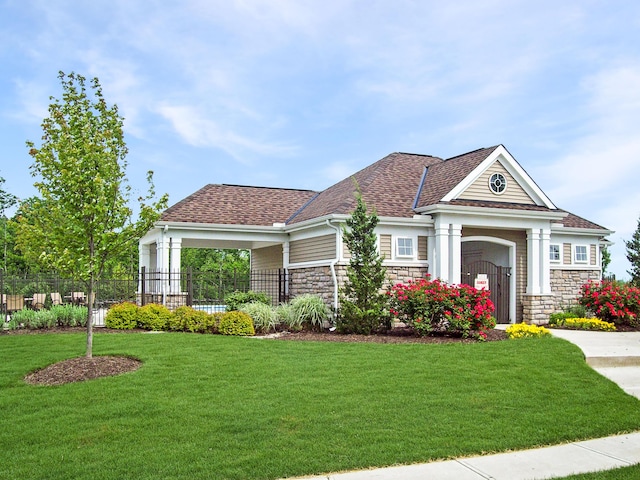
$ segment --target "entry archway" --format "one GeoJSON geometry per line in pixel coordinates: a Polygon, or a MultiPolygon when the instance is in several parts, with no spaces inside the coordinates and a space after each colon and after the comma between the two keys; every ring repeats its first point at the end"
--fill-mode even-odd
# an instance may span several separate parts
{"type": "Polygon", "coordinates": [[[461,240],[461,282],[473,285],[478,274],[485,274],[489,280],[489,288],[492,292],[492,300],[496,307],[495,317],[498,323],[514,323],[516,318],[516,246],[515,242],[495,237],[483,236],[463,236],[461,240]]]}

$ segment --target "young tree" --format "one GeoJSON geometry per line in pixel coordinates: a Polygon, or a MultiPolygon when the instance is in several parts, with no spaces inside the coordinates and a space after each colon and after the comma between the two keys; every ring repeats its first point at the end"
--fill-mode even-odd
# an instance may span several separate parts
{"type": "Polygon", "coordinates": [[[602,246],[601,255],[602,270],[601,277],[603,278],[608,275],[607,274],[607,269],[611,262],[611,254],[607,245],[602,246]]]}
{"type": "Polygon", "coordinates": [[[2,267],[6,272],[7,268],[7,256],[8,234],[7,227],[8,219],[6,215],[6,209],[14,206],[17,202],[17,197],[12,194],[5,191],[2,188],[5,182],[4,178],[0,177],[0,220],[2,223],[2,244],[3,262],[2,267]]]}
{"type": "Polygon", "coordinates": [[[628,272],[631,276],[631,283],[637,286],[640,286],[640,220],[639,218],[636,230],[635,230],[630,241],[625,241],[626,248],[627,252],[626,257],[631,264],[631,268],[628,272]]]}
{"type": "Polygon", "coordinates": [[[123,122],[116,105],[109,107],[105,101],[99,81],[95,77],[90,83],[88,92],[83,75],[72,74],[59,73],[63,91],[62,100],[50,97],[49,116],[42,121],[42,145],[38,148],[30,141],[25,142],[33,159],[31,174],[38,179],[35,184],[40,194],[19,222],[17,243],[26,257],[83,281],[87,288],[88,312],[86,357],[92,357],[92,305],[96,283],[110,258],[118,255],[150,229],[166,206],[168,199],[166,194],[156,200],[151,172],[147,173],[148,191],[147,196],[138,198],[138,218],[134,219],[133,211],[129,204],[131,189],[125,177],[127,148],[123,136],[123,122]]]}
{"type": "Polygon", "coordinates": [[[383,260],[378,251],[375,230],[379,220],[375,211],[367,215],[367,207],[359,190],[356,192],[357,204],[343,231],[343,239],[350,252],[350,259],[346,272],[348,277],[340,291],[340,309],[337,321],[337,330],[346,333],[352,333],[371,334],[383,327],[388,329],[391,323],[385,314],[385,295],[381,292],[386,276],[386,270],[382,265],[383,260]]]}

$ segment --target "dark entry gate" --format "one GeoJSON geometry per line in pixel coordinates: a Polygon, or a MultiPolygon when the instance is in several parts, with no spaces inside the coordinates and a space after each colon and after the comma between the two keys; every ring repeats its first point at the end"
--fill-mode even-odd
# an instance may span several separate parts
{"type": "Polygon", "coordinates": [[[496,319],[497,323],[510,323],[509,312],[511,267],[506,267],[498,266],[491,262],[487,261],[476,261],[462,266],[461,275],[461,282],[473,286],[476,278],[479,274],[483,274],[487,275],[491,295],[490,297],[495,306],[494,316],[496,319]]]}

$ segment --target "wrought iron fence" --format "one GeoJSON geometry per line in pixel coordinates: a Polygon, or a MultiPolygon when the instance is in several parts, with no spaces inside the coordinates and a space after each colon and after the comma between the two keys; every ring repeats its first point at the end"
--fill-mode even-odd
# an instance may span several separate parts
{"type": "MultiPolygon", "coordinates": [[[[142,268],[140,273],[116,278],[103,277],[97,282],[95,294],[95,307],[106,308],[115,303],[130,301],[143,305],[147,303],[160,303],[172,307],[187,305],[211,311],[223,309],[225,296],[233,292],[251,290],[265,293],[271,298],[274,305],[287,301],[289,276],[285,269],[247,272],[208,272],[187,270],[182,272],[163,272],[155,270],[146,270],[142,268]]],[[[6,314],[8,297],[22,297],[26,307],[36,294],[45,294],[45,307],[49,307],[58,296],[63,302],[72,303],[78,296],[73,293],[86,291],[86,285],[81,281],[67,278],[54,274],[5,274],[0,269],[0,291],[3,295],[2,310],[6,314]]]]}

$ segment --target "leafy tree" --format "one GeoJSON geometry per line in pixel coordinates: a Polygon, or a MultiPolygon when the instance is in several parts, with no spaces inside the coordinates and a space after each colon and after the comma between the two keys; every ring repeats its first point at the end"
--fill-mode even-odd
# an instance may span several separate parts
{"type": "Polygon", "coordinates": [[[628,272],[631,276],[631,283],[637,286],[640,286],[640,220],[639,218],[636,230],[635,230],[630,241],[625,241],[626,248],[627,252],[626,257],[631,264],[631,268],[628,272]]]}
{"type": "Polygon", "coordinates": [[[605,245],[602,247],[601,254],[602,272],[601,276],[604,278],[607,274],[607,269],[611,262],[611,254],[608,248],[609,247],[605,245]]]}
{"type": "Polygon", "coordinates": [[[7,226],[8,220],[5,213],[7,208],[14,206],[17,202],[17,197],[10,193],[4,191],[2,187],[5,182],[4,178],[0,176],[0,220],[2,224],[2,240],[3,268],[6,272],[7,268],[8,236],[7,226]]]}
{"type": "Polygon", "coordinates": [[[376,211],[367,214],[367,207],[358,188],[356,195],[357,204],[343,231],[343,239],[350,252],[350,260],[346,270],[347,278],[340,292],[340,309],[336,326],[339,332],[352,333],[370,334],[382,328],[390,329],[390,319],[385,313],[385,295],[381,292],[386,276],[386,270],[382,265],[383,260],[378,251],[375,229],[379,221],[376,211]]]}
{"type": "Polygon", "coordinates": [[[191,268],[196,271],[211,272],[217,272],[221,274],[232,275],[235,273],[240,276],[244,275],[248,275],[250,266],[250,258],[248,250],[221,249],[197,248],[183,248],[181,251],[181,264],[182,268],[191,268]]]}
{"type": "MultiPolygon", "coordinates": [[[[148,191],[147,196],[138,198],[138,218],[134,219],[133,211],[129,204],[131,189],[125,177],[127,148],[123,136],[123,122],[116,105],[108,106],[97,78],[91,79],[88,92],[83,75],[59,73],[63,91],[62,100],[50,97],[49,116],[42,121],[42,144],[38,149],[32,141],[25,142],[33,159],[31,174],[38,179],[34,184],[40,194],[19,221],[17,244],[29,259],[83,281],[87,290],[87,299],[92,302],[96,284],[110,259],[120,254],[152,227],[169,200],[166,194],[156,200],[151,172],[147,173],[148,191]]],[[[86,357],[92,357],[92,308],[88,308],[86,357]]]]}

